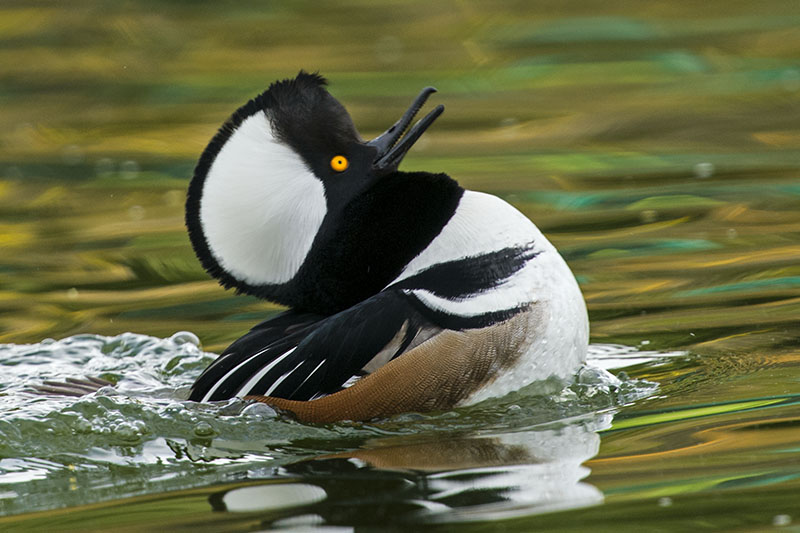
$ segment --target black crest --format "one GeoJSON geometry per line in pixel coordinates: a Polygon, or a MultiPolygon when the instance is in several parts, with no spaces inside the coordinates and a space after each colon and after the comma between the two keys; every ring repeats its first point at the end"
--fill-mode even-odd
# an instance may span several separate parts
{"type": "Polygon", "coordinates": [[[327,80],[318,74],[301,71],[297,77],[273,83],[268,90],[255,100],[268,112],[273,126],[278,137],[304,156],[312,149],[316,151],[322,150],[335,151],[360,138],[346,109],[326,91],[327,80]]]}

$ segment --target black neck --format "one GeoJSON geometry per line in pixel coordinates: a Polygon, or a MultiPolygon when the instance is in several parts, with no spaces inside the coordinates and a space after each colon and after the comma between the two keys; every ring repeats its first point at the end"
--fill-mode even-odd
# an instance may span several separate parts
{"type": "Polygon", "coordinates": [[[453,215],[464,191],[454,180],[443,174],[397,172],[384,177],[341,209],[327,214],[310,251],[296,275],[286,284],[251,285],[235,279],[220,267],[205,247],[194,247],[204,266],[224,286],[300,310],[329,315],[347,308],[379,292],[402,272],[405,266],[437,236],[453,215]]]}

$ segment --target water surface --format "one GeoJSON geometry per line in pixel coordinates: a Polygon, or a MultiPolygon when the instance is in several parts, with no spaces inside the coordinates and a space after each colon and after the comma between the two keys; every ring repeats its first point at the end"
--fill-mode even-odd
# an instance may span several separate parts
{"type": "Polygon", "coordinates": [[[439,528],[531,530],[761,530],[796,526],[800,518],[798,390],[800,383],[800,9],[794,1],[671,3],[396,2],[388,6],[357,2],[259,7],[232,4],[84,3],[80,7],[8,2],[0,10],[0,343],[0,526],[7,529],[221,530],[401,524],[439,528]],[[208,278],[194,257],[183,226],[183,198],[195,159],[229,113],[274,80],[302,69],[321,70],[365,137],[384,130],[422,86],[435,85],[447,110],[404,162],[404,168],[447,172],[468,188],[499,194],[536,222],[564,255],[580,281],[591,315],[594,365],[612,369],[620,381],[588,370],[565,393],[548,399],[524,392],[468,409],[361,424],[303,425],[258,406],[189,404],[180,399],[196,374],[228,343],[278,308],[224,291],[208,278]],[[39,398],[25,391],[32,383],[90,373],[119,383],[89,398],[39,398]]]}

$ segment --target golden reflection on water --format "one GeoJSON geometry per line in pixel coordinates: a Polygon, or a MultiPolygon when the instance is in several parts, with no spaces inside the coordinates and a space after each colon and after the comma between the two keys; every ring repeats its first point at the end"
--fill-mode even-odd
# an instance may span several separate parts
{"type": "MultiPolygon", "coordinates": [[[[759,198],[743,180],[719,179],[698,185],[692,181],[686,186],[704,195],[705,202],[687,202],[687,196],[662,195],[648,190],[643,207],[638,189],[603,191],[606,203],[622,204],[621,208],[561,209],[537,199],[538,190],[524,193],[533,201],[521,199],[515,203],[550,235],[578,275],[592,316],[592,334],[596,340],[637,344],[645,339],[662,348],[691,347],[715,351],[754,347],[749,336],[756,336],[763,346],[778,346],[800,337],[800,271],[796,265],[800,248],[795,237],[800,233],[800,212],[791,203],[768,210],[748,207],[780,192],[782,182],[773,180],[759,198]]],[[[182,221],[183,181],[139,176],[132,180],[96,179],[73,187],[47,182],[6,181],[0,193],[0,208],[7,219],[0,227],[0,241],[7,252],[3,256],[0,328],[3,342],[29,342],[86,331],[111,334],[128,329],[163,336],[184,328],[198,331],[210,349],[219,349],[274,306],[221,291],[201,270],[189,247],[182,221]]],[[[594,191],[569,192],[576,199],[593,197],[594,191]]],[[[789,188],[794,180],[789,175],[784,183],[789,188]]]]}
{"type": "Polygon", "coordinates": [[[688,417],[682,421],[646,426],[637,431],[625,432],[624,450],[618,447],[613,433],[603,436],[604,449],[602,455],[585,463],[593,472],[591,480],[603,487],[606,495],[622,498],[656,497],[717,489],[749,488],[800,478],[800,468],[787,462],[788,455],[797,453],[797,432],[800,420],[796,415],[796,400],[788,406],[771,409],[770,404],[785,403],[766,400],[762,402],[746,402],[729,407],[744,409],[710,416],[720,409],[711,408],[699,418],[688,417]]]}
{"type": "Polygon", "coordinates": [[[796,1],[705,3],[701,13],[692,3],[645,4],[505,3],[490,7],[474,1],[400,3],[391,8],[361,2],[257,8],[222,4],[152,6],[146,2],[41,7],[12,2],[0,8],[0,62],[3,66],[0,131],[0,342],[22,343],[86,332],[113,335],[127,330],[164,337],[182,329],[196,332],[209,351],[217,351],[277,307],[221,290],[198,266],[183,226],[183,197],[196,158],[224,118],[274,79],[293,75],[299,68],[321,69],[365,136],[383,130],[421,86],[436,85],[447,111],[404,163],[406,170],[446,171],[467,187],[502,195],[535,221],[560,249],[580,281],[590,311],[593,340],[652,349],[689,350],[695,358],[629,370],[633,375],[665,383],[661,396],[624,410],[618,426],[602,433],[600,456],[589,462],[591,482],[612,498],[655,496],[775,479],[798,440],[793,405],[746,407],[747,402],[797,393],[800,317],[800,13],[796,1]],[[690,415],[685,406],[715,406],[738,401],[736,410],[690,415]],[[635,425],[631,419],[680,412],[666,422],[635,425]]]}

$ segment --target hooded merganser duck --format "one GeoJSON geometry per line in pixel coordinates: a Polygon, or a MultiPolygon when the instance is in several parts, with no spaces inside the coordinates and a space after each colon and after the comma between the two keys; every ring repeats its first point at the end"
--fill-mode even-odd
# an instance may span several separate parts
{"type": "Polygon", "coordinates": [[[397,170],[407,151],[445,109],[440,105],[405,132],[434,89],[425,87],[399,121],[376,139],[363,141],[346,110],[327,90],[325,78],[301,71],[296,78],[275,82],[267,90],[238,109],[214,136],[200,158],[188,191],[186,221],[193,248],[207,271],[227,288],[285,305],[289,310],[259,324],[225,350],[194,383],[189,400],[212,401],[238,397],[260,401],[290,412],[303,421],[365,420],[403,412],[440,410],[501,396],[536,381],[569,379],[585,360],[588,341],[588,319],[581,292],[566,263],[537,227],[511,205],[492,195],[466,190],[446,174],[397,170]]]}

